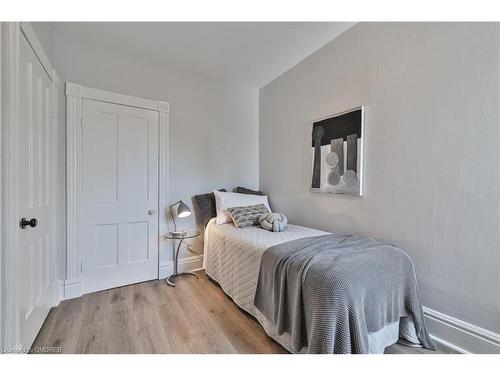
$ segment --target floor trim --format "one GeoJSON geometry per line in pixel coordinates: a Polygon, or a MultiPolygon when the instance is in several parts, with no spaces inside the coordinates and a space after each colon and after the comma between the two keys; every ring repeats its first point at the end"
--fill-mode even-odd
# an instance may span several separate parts
{"type": "Polygon", "coordinates": [[[440,312],[424,306],[423,308],[428,330],[434,340],[443,345],[448,347],[453,350],[463,353],[500,354],[500,334],[482,328],[440,312]]]}
{"type": "Polygon", "coordinates": [[[56,281],[58,297],[57,304],[56,306],[60,304],[59,303],[65,299],[64,296],[64,288],[65,290],[64,282],[63,280],[59,280],[57,281],[56,281]]]}
{"type": "MultiPolygon", "coordinates": [[[[67,300],[80,297],[82,296],[82,281],[76,281],[70,282],[66,281],[60,283],[58,287],[59,291],[59,301],[67,300]]],[[[179,272],[192,271],[197,271],[202,269],[203,259],[203,255],[197,255],[179,259],[179,272]]],[[[158,278],[163,279],[173,274],[174,265],[172,260],[171,261],[160,264],[158,278]]]]}
{"type": "MultiPolygon", "coordinates": [[[[203,255],[197,255],[179,259],[179,263],[178,267],[180,272],[191,271],[196,271],[202,269],[203,259],[203,255]]],[[[160,264],[159,269],[159,279],[165,278],[173,274],[174,265],[172,260],[171,261],[160,264]]]]}
{"type": "Polygon", "coordinates": [[[65,281],[64,284],[64,296],[63,300],[67,300],[80,297],[82,296],[82,282],[80,281],[65,281]]]}

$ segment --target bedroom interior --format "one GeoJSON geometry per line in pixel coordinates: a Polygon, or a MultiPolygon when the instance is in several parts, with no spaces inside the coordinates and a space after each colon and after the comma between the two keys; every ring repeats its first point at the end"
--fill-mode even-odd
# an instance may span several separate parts
{"type": "Polygon", "coordinates": [[[21,17],[0,22],[1,210],[0,346],[2,362],[13,354],[420,354],[410,358],[457,358],[456,354],[500,354],[500,28],[500,22],[297,22],[145,22],[20,21],[21,17]]]}

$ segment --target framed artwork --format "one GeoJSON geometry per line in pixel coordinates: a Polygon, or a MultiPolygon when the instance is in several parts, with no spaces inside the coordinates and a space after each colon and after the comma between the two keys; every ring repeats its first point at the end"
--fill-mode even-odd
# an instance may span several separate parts
{"type": "Polygon", "coordinates": [[[361,106],[314,122],[311,135],[312,170],[311,179],[311,191],[336,194],[345,194],[359,196],[363,195],[363,167],[364,107],[361,106]]]}

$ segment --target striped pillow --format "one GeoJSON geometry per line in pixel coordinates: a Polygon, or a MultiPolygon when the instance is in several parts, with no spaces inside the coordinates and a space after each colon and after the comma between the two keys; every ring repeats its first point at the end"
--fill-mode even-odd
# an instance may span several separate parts
{"type": "Polygon", "coordinates": [[[227,208],[227,212],[228,211],[236,227],[240,229],[256,225],[259,225],[259,219],[261,215],[265,213],[269,213],[269,209],[263,204],[248,206],[227,208]]]}

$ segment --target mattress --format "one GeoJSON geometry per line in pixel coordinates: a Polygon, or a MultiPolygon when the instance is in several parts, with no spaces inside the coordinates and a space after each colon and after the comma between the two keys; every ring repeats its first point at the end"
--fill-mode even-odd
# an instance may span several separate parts
{"type": "MultiPolygon", "coordinates": [[[[261,259],[262,255],[267,248],[285,242],[301,238],[324,235],[329,233],[311,228],[289,224],[283,232],[271,232],[258,227],[238,229],[231,223],[217,225],[212,218],[207,225],[204,236],[204,251],[203,266],[207,275],[219,284],[227,295],[231,297],[238,306],[256,318],[263,327],[268,335],[279,343],[290,352],[294,352],[289,344],[291,339],[287,333],[278,335],[270,322],[254,307],[254,299],[256,291],[261,259]]],[[[385,348],[397,342],[401,333],[407,341],[418,343],[412,321],[408,320],[407,324],[402,328],[398,322],[388,325],[376,332],[369,333],[369,345],[371,353],[383,353],[385,348]]],[[[300,352],[306,352],[305,348],[300,352]]]]}

